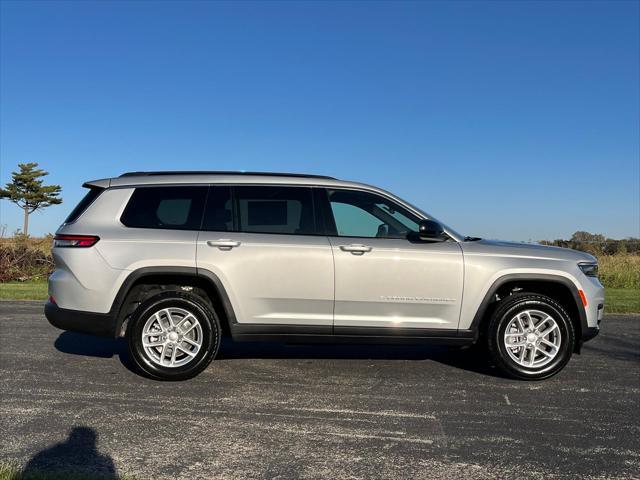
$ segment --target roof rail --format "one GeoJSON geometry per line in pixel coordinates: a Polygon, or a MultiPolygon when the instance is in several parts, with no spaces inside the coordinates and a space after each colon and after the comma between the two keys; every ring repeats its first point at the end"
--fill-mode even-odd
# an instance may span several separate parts
{"type": "Polygon", "coordinates": [[[330,176],[294,173],[261,172],[235,171],[139,171],[137,172],[126,172],[120,175],[120,177],[145,176],[176,175],[239,175],[262,176],[280,176],[287,177],[310,178],[330,179],[335,181],[335,178],[330,176]]]}

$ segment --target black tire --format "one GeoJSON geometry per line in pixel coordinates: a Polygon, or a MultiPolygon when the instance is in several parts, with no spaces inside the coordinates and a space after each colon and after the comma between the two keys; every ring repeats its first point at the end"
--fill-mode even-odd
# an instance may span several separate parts
{"type": "Polygon", "coordinates": [[[218,317],[210,304],[198,296],[191,293],[176,291],[171,291],[156,295],[146,300],[135,310],[130,319],[126,334],[129,353],[136,367],[149,377],[161,380],[186,380],[194,377],[204,370],[211,362],[217,354],[220,343],[221,329],[218,317]],[[183,309],[194,315],[200,324],[202,331],[202,346],[192,359],[184,365],[175,367],[162,366],[154,362],[146,353],[142,344],[142,334],[145,323],[154,313],[162,309],[173,307],[183,309]]]}
{"type": "Polygon", "coordinates": [[[531,293],[521,292],[505,298],[494,312],[489,322],[487,330],[487,345],[490,356],[497,367],[505,374],[513,378],[528,380],[540,380],[548,378],[556,374],[566,366],[570,359],[574,349],[575,339],[575,331],[569,316],[563,307],[556,301],[543,295],[531,293]],[[519,313],[527,310],[537,310],[551,316],[558,326],[560,333],[560,344],[556,355],[551,362],[539,367],[524,367],[511,358],[504,341],[504,335],[510,321],[519,313]]]}

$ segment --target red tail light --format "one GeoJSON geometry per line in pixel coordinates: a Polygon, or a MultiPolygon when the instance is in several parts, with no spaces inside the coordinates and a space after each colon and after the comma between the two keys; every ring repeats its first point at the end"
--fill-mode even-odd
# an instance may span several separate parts
{"type": "Polygon", "coordinates": [[[90,247],[96,244],[99,240],[99,236],[83,235],[67,235],[61,234],[54,237],[53,247],[78,247],[83,248],[90,247]]]}

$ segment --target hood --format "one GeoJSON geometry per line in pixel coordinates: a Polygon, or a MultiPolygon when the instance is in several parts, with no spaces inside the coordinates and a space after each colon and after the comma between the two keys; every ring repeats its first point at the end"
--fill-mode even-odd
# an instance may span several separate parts
{"type": "Polygon", "coordinates": [[[498,254],[502,253],[506,255],[543,258],[581,262],[595,262],[598,260],[592,255],[581,251],[565,248],[535,244],[512,242],[496,240],[483,240],[485,239],[473,243],[483,246],[485,250],[489,250],[493,253],[498,254]]]}

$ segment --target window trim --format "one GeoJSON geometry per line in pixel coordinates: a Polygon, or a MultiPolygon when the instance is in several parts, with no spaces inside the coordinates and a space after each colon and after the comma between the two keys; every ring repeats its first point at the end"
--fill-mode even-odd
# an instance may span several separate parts
{"type": "MultiPolygon", "coordinates": [[[[118,220],[126,228],[140,228],[156,230],[167,230],[190,231],[244,234],[302,236],[317,236],[376,240],[403,240],[401,239],[366,237],[349,237],[337,235],[337,230],[328,198],[328,190],[338,190],[367,193],[384,199],[415,215],[419,220],[430,219],[412,206],[406,204],[402,201],[382,192],[366,188],[327,185],[305,184],[224,182],[217,182],[171,183],[124,185],[110,187],[104,190],[115,189],[131,189],[133,194],[137,189],[159,187],[207,187],[207,191],[199,228],[195,229],[178,228],[166,229],[151,227],[129,227],[124,224],[121,219],[130,202],[131,196],[127,201],[118,220]],[[268,232],[261,233],[257,232],[241,232],[237,221],[235,204],[236,198],[236,188],[241,186],[300,188],[307,188],[312,190],[312,202],[316,233],[296,234],[268,232]],[[204,223],[205,213],[211,187],[226,186],[231,189],[232,205],[233,230],[204,230],[204,223]]],[[[445,235],[451,240],[457,242],[454,236],[448,233],[445,228],[445,235]]]]}

